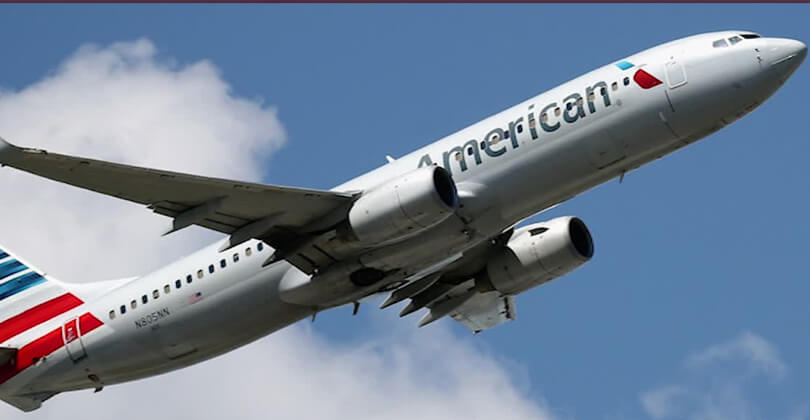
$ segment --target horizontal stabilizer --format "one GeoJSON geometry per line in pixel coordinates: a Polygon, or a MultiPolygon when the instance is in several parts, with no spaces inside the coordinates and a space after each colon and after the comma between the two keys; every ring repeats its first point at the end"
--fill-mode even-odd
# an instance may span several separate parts
{"type": "Polygon", "coordinates": [[[10,364],[14,365],[16,361],[17,349],[13,348],[0,347],[0,371],[5,367],[10,364]]]}
{"type": "Polygon", "coordinates": [[[44,393],[39,393],[31,395],[19,396],[0,396],[0,400],[5,402],[24,412],[31,412],[41,408],[43,402],[58,394],[58,392],[46,392],[44,393]]]}

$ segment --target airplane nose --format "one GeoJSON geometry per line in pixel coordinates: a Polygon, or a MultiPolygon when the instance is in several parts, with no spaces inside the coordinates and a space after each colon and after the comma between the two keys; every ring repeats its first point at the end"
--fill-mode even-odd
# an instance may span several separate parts
{"type": "Polygon", "coordinates": [[[803,61],[807,54],[807,47],[804,43],[792,39],[774,38],[767,39],[767,53],[769,67],[778,73],[783,79],[787,79],[799,66],[803,61]]]}

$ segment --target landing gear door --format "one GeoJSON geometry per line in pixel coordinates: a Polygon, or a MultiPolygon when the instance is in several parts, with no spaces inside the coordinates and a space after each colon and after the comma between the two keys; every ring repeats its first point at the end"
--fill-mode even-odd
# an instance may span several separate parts
{"type": "Polygon", "coordinates": [[[62,327],[62,336],[65,347],[71,359],[76,362],[86,357],[86,351],[82,340],[79,319],[77,316],[66,323],[62,327]]]}

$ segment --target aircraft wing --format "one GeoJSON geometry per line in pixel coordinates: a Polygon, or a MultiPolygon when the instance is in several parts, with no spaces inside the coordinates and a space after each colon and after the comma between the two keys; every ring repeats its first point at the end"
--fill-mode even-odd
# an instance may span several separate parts
{"type": "MultiPolygon", "coordinates": [[[[191,225],[197,225],[231,235],[230,245],[234,246],[251,238],[262,239],[277,249],[292,247],[302,238],[327,230],[344,219],[354,198],[353,194],[276,186],[212,178],[145,168],[52,153],[42,150],[17,147],[0,138],[0,165],[8,166],[57,181],[145,205],[155,212],[175,219],[169,233],[191,225]]],[[[309,272],[313,268],[308,265],[303,270],[309,272]]]]}
{"type": "Polygon", "coordinates": [[[478,293],[467,301],[460,307],[450,314],[451,318],[461,323],[475,333],[497,326],[504,322],[516,319],[516,308],[513,296],[499,296],[499,292],[489,292],[487,293],[478,293]]]}

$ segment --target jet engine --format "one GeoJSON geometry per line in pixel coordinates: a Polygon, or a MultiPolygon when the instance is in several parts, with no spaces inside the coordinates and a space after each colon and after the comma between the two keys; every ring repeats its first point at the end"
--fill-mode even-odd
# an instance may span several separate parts
{"type": "Polygon", "coordinates": [[[348,214],[349,227],[351,236],[362,243],[375,244],[393,243],[407,238],[430,228],[444,221],[458,208],[459,202],[456,186],[449,173],[439,166],[426,166],[388,181],[365,192],[353,205],[348,214]]]}
{"type": "Polygon", "coordinates": [[[579,218],[568,216],[553,219],[549,221],[526,226],[516,230],[502,251],[491,258],[486,267],[476,278],[476,287],[482,292],[495,290],[506,295],[515,295],[559,277],[579,267],[592,257],[594,250],[592,238],[587,227],[579,218]]]}

